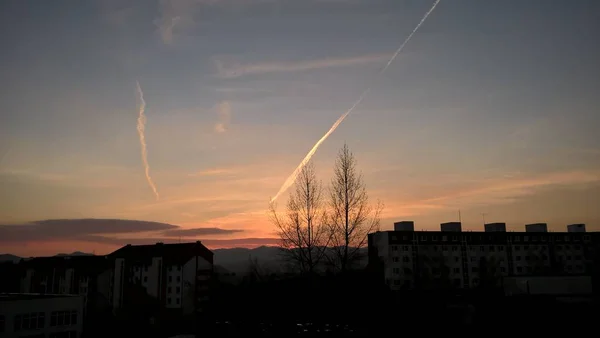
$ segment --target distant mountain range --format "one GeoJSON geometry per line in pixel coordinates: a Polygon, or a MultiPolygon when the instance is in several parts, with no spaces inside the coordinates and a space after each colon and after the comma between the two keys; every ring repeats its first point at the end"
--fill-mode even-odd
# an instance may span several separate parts
{"type": "MultiPolygon", "coordinates": [[[[214,256],[214,264],[237,274],[243,274],[248,271],[250,261],[255,261],[263,268],[276,271],[284,266],[284,260],[280,253],[281,248],[262,246],[252,249],[242,248],[220,249],[213,250],[214,256]]],[[[14,263],[18,262],[23,258],[10,254],[0,254],[0,263],[9,261],[14,263]]],[[[92,256],[93,254],[77,251],[70,254],[60,253],[55,256],[92,256]]],[[[366,253],[366,248],[362,250],[366,253]]],[[[366,258],[363,263],[366,264],[366,258]]]]}
{"type": "MultiPolygon", "coordinates": [[[[15,255],[9,254],[0,254],[0,263],[6,262],[10,262],[17,263],[22,259],[28,259],[32,257],[20,257],[15,255]]],[[[75,256],[93,256],[93,254],[78,251],[68,254],[64,253],[60,253],[56,255],[54,255],[58,257],[75,256]]]]}

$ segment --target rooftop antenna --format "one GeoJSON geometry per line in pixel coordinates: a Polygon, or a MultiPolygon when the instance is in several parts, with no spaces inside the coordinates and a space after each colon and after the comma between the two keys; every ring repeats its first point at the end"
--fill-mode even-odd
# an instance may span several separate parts
{"type": "Polygon", "coordinates": [[[481,214],[482,216],[483,224],[485,225],[486,224],[485,219],[485,215],[487,215],[487,213],[483,213],[481,214]]]}
{"type": "Polygon", "coordinates": [[[461,212],[459,208],[458,213],[459,222],[462,223],[461,220],[461,212]]]}

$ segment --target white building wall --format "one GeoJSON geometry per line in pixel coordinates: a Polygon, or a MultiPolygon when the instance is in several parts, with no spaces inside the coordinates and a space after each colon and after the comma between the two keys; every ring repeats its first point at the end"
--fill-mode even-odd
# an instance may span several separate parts
{"type": "Polygon", "coordinates": [[[172,265],[167,267],[166,292],[166,299],[165,303],[167,308],[182,308],[182,304],[183,298],[182,299],[183,289],[183,278],[185,267],[178,265],[172,265]]]}
{"type": "Polygon", "coordinates": [[[112,299],[113,308],[120,308],[122,304],[123,290],[124,280],[125,276],[124,266],[125,260],[122,258],[116,258],[113,275],[114,276],[113,283],[113,287],[112,291],[113,301],[112,299]]]}
{"type": "Polygon", "coordinates": [[[20,291],[23,293],[31,293],[31,289],[32,279],[34,275],[34,270],[32,269],[27,269],[25,273],[25,275],[21,280],[20,291]]]}
{"type": "Polygon", "coordinates": [[[148,294],[153,297],[160,299],[160,288],[162,283],[161,278],[161,273],[163,268],[162,265],[162,257],[153,257],[151,265],[148,267],[146,275],[147,279],[146,289],[148,294]]]}
{"type": "Polygon", "coordinates": [[[83,299],[79,296],[58,296],[56,297],[47,297],[23,300],[9,300],[0,302],[0,316],[4,316],[5,324],[5,332],[0,335],[3,338],[23,337],[36,335],[42,333],[47,337],[51,333],[67,331],[76,331],[76,337],[81,337],[83,318],[83,299]],[[31,318],[33,313],[36,319],[30,322],[42,324],[42,321],[38,321],[38,318],[43,316],[43,324],[41,328],[29,329],[22,329],[15,332],[15,324],[16,316],[20,315],[22,324],[25,317],[31,318]],[[72,312],[76,312],[76,324],[72,325],[52,325],[52,317],[57,315],[56,311],[68,311],[70,320],[72,312]]]}
{"type": "Polygon", "coordinates": [[[183,269],[181,288],[182,292],[182,299],[181,303],[184,314],[191,314],[194,310],[196,299],[195,300],[197,283],[197,275],[201,280],[204,276],[204,270],[212,270],[212,264],[201,256],[196,257],[192,257],[189,261],[184,264],[183,269]],[[196,267],[201,272],[197,273],[196,267]]]}

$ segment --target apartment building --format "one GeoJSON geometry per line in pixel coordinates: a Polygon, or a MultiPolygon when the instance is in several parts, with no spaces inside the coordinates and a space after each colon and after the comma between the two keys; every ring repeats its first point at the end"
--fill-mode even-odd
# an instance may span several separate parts
{"type": "Polygon", "coordinates": [[[506,223],[485,223],[483,232],[463,232],[461,222],[442,223],[439,231],[414,231],[414,222],[410,221],[395,222],[393,231],[381,231],[369,234],[369,263],[380,265],[386,283],[392,290],[411,289],[418,287],[435,287],[472,288],[484,283],[496,284],[506,276],[563,275],[591,275],[598,272],[597,264],[599,233],[586,233],[584,224],[567,225],[567,232],[548,232],[546,223],[527,224],[523,232],[506,232],[506,223]]]}
{"type": "Polygon", "coordinates": [[[114,262],[111,292],[112,305],[114,310],[121,308],[134,301],[131,298],[133,294],[132,290],[144,290],[147,295],[157,300],[160,305],[184,315],[205,311],[209,293],[209,284],[213,269],[213,253],[198,241],[194,243],[167,244],[159,243],[152,245],[128,245],[110,254],[110,259],[114,262]]]}
{"type": "Polygon", "coordinates": [[[110,304],[109,294],[112,275],[110,260],[104,256],[55,256],[53,257],[40,257],[22,260],[19,264],[20,275],[20,293],[32,293],[66,295],[81,295],[83,300],[84,314],[90,309],[98,309],[109,308],[110,304]]]}
{"type": "Polygon", "coordinates": [[[42,294],[0,294],[0,338],[26,337],[63,338],[81,338],[83,317],[83,296],[42,294]]]}

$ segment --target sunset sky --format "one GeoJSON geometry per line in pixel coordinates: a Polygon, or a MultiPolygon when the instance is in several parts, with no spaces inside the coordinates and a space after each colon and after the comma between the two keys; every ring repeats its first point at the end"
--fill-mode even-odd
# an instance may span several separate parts
{"type": "MultiPolygon", "coordinates": [[[[310,149],[340,115],[349,108],[434,3],[428,0],[293,0],[29,1],[5,0],[0,7],[0,251],[25,256],[78,251],[108,253],[122,244],[201,240],[212,248],[277,244],[273,228],[266,217],[268,202],[310,149]],[[139,102],[135,81],[139,81],[146,104],[146,138],[150,173],[161,198],[157,201],[145,177],[137,128],[139,102]],[[135,220],[130,222],[80,220],[89,218],[135,220]]],[[[372,200],[385,202],[381,228],[390,229],[397,220],[414,220],[416,229],[437,230],[440,222],[457,220],[460,208],[464,229],[481,230],[483,221],[505,221],[510,231],[522,230],[525,223],[547,222],[552,231],[563,231],[568,223],[586,223],[589,232],[600,230],[600,43],[600,1],[594,0],[443,0],[383,76],[377,79],[370,94],[322,145],[313,158],[320,177],[327,186],[337,152],[346,142],[356,156],[372,200]]],[[[286,193],[279,200],[280,210],[288,197],[286,193]]]]}

